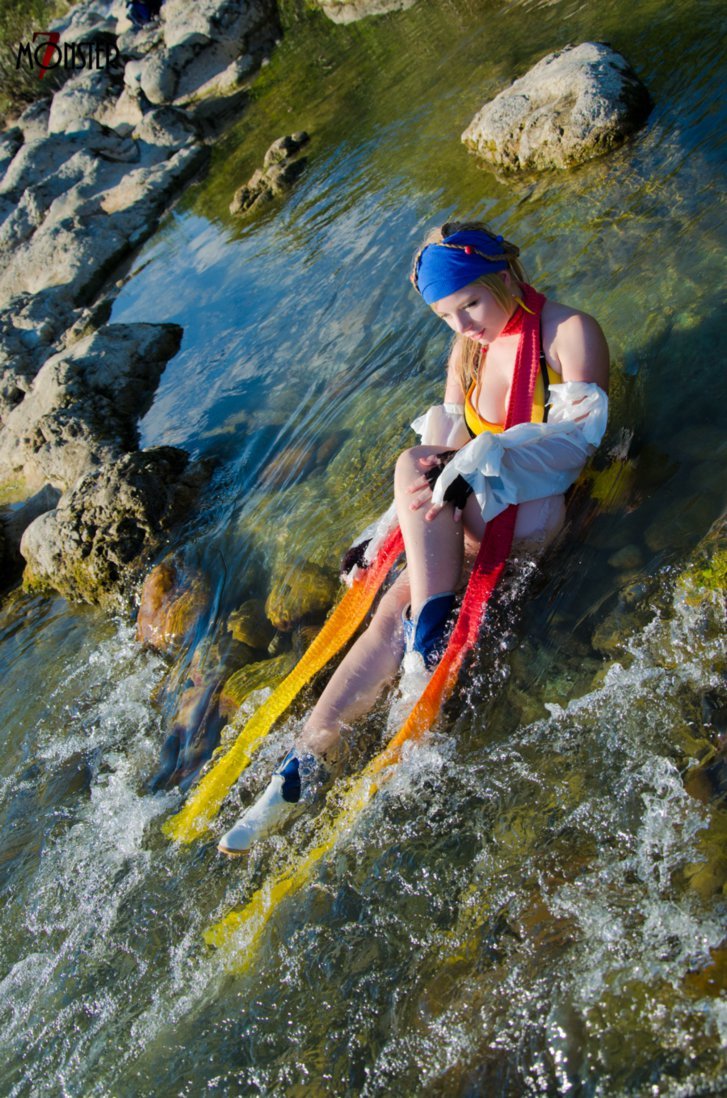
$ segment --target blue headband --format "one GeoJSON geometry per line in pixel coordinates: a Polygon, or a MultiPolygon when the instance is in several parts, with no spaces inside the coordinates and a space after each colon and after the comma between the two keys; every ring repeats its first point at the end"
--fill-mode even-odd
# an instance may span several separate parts
{"type": "Polygon", "coordinates": [[[416,288],[428,305],[450,295],[483,275],[507,270],[509,266],[503,247],[502,236],[494,237],[479,230],[462,230],[447,237],[440,243],[429,244],[423,249],[418,258],[412,280],[416,288]]]}

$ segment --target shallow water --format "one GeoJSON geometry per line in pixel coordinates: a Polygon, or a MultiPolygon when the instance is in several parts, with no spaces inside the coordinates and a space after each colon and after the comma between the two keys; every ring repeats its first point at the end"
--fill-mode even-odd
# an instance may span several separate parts
{"type": "MultiPolygon", "coordinates": [[[[552,295],[595,313],[607,333],[614,357],[613,413],[605,454],[624,456],[572,501],[570,534],[533,577],[530,600],[504,632],[494,626],[438,729],[404,764],[304,889],[279,908],[244,974],[234,974],[235,956],[205,947],[202,931],[249,898],[291,851],[311,843],[314,823],[308,815],[245,862],[221,863],[211,842],[178,849],[160,833],[180,794],[146,792],[166,729],[166,714],[150,701],[167,665],[135,644],[130,623],[16,593],[0,609],[4,749],[1,769],[0,1089],[9,1095],[412,1094],[694,1095],[727,1090],[725,982],[725,808],[689,794],[691,773],[716,740],[724,697],[723,605],[703,581],[678,578],[724,506],[720,458],[726,446],[724,338],[719,316],[723,223],[719,189],[723,134],[720,8],[715,4],[468,3],[421,2],[409,11],[339,29],[313,13],[295,17],[240,120],[216,147],[209,178],[190,189],[134,264],[114,306],[114,321],[178,321],[186,332],[142,427],[143,445],[172,444],[219,458],[218,472],[175,548],[207,577],[216,598],[201,633],[218,638],[228,611],[309,559],[327,565],[389,500],[392,460],[413,439],[406,424],[438,394],[448,338],[407,287],[408,257],[441,214],[485,216],[522,245],[531,280],[552,295]],[[656,100],[649,126],[623,151],[568,174],[502,182],[478,168],[457,137],[484,100],[550,49],[584,38],[607,40],[627,54],[656,100]],[[275,137],[302,127],[312,132],[308,169],[286,203],[242,226],[227,214],[229,199],[275,137]],[[261,468],[284,447],[295,448],[275,484],[261,485],[261,468]]],[[[248,798],[288,742],[303,707],[273,733],[241,784],[248,798]]],[[[362,730],[364,756],[374,750],[385,730],[387,702],[362,730]]],[[[220,829],[236,815],[234,797],[221,812],[220,829]]]]}

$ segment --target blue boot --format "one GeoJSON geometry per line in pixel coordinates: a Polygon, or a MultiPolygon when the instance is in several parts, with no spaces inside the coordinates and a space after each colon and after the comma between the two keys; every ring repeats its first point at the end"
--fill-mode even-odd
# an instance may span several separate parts
{"type": "Polygon", "coordinates": [[[455,600],[454,593],[444,593],[427,598],[416,618],[412,620],[409,607],[404,613],[403,620],[406,646],[405,653],[405,664],[415,662],[407,659],[413,652],[419,655],[425,671],[433,671],[446,648],[447,628],[455,600]]]}

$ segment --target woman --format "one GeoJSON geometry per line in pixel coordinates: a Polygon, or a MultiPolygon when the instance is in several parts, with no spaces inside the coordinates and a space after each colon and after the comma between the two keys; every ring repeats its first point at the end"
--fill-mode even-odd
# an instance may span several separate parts
{"type": "MultiPolygon", "coordinates": [[[[341,662],[310,715],[295,746],[279,766],[261,797],[219,842],[220,852],[239,855],[281,822],[309,790],[319,788],[340,754],[342,729],[369,710],[383,688],[393,679],[405,653],[405,669],[430,672],[442,653],[457,590],[461,584],[467,549],[489,539],[504,562],[512,544],[527,542],[543,550],[563,526],[565,491],[574,481],[605,431],[609,361],[607,344],[598,323],[587,314],[545,299],[528,285],[518,260],[519,250],[479,222],[445,224],[416,255],[411,280],[427,305],[456,333],[448,364],[444,401],[411,425],[421,434],[422,444],[401,454],[395,471],[395,507],[406,550],[406,568],[381,600],[369,626],[341,662]]],[[[368,541],[354,548],[358,564],[371,559],[376,546],[368,541]]]]}

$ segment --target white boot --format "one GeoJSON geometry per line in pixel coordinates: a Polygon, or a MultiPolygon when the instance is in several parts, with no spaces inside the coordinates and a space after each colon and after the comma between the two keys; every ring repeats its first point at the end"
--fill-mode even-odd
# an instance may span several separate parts
{"type": "Polygon", "coordinates": [[[222,853],[233,856],[244,853],[256,842],[264,838],[273,831],[296,811],[301,801],[301,775],[309,779],[314,773],[319,781],[325,777],[321,763],[310,754],[298,756],[294,749],[284,759],[272,776],[270,782],[258,800],[245,811],[235,824],[219,841],[218,850],[222,853]]]}

